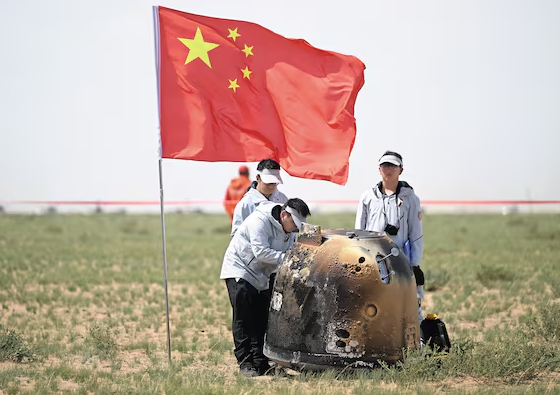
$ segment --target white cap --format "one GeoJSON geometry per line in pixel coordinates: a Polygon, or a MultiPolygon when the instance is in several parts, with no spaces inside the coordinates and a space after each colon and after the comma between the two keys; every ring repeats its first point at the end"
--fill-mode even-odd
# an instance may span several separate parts
{"type": "Polygon", "coordinates": [[[264,169],[257,172],[263,182],[268,184],[273,183],[277,184],[281,184],[283,183],[280,175],[280,170],[272,169],[268,169],[264,169]]]}
{"type": "Polygon", "coordinates": [[[402,167],[403,165],[402,160],[396,156],[394,155],[384,155],[380,158],[379,163],[379,165],[382,165],[384,163],[390,163],[396,165],[394,166],[398,166],[402,167]]]}
{"type": "Polygon", "coordinates": [[[286,205],[285,211],[291,214],[291,216],[297,228],[300,230],[302,229],[302,225],[306,220],[306,218],[301,215],[298,211],[291,207],[287,206],[286,205]]]}

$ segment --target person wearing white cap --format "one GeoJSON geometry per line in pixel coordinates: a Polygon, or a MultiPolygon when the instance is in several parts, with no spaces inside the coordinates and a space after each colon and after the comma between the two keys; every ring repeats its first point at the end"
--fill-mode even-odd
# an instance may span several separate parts
{"type": "Polygon", "coordinates": [[[254,181],[252,187],[249,187],[245,195],[237,204],[234,210],[232,224],[231,236],[233,236],[243,221],[262,203],[285,203],[288,199],[284,194],[277,189],[277,185],[283,183],[280,173],[280,165],[275,161],[271,159],[264,159],[259,162],[257,169],[256,181],[254,181]]]}
{"type": "Polygon", "coordinates": [[[302,199],[292,198],[282,205],[276,204],[260,205],[240,226],[232,238],[224,256],[220,278],[225,280],[233,312],[232,331],[235,348],[234,353],[238,362],[241,375],[254,376],[265,374],[269,367],[268,360],[263,353],[264,338],[267,325],[271,291],[269,278],[272,273],[277,271],[284,258],[286,252],[293,244],[292,232],[301,230],[303,223],[310,214],[307,204],[302,199]]]}
{"type": "Polygon", "coordinates": [[[401,154],[391,151],[386,151],[379,160],[379,170],[382,180],[374,187],[367,190],[361,195],[357,211],[355,225],[356,229],[379,232],[384,232],[406,253],[409,249],[408,257],[416,278],[418,299],[418,309],[419,321],[423,320],[421,305],[421,300],[424,296],[423,286],[424,282],[424,275],[420,267],[423,254],[423,232],[421,218],[421,210],[420,201],[409,184],[398,180],[403,171],[403,162],[401,154]]]}

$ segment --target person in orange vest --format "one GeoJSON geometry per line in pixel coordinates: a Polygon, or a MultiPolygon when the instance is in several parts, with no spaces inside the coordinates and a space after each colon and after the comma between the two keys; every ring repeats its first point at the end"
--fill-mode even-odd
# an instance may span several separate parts
{"type": "Polygon", "coordinates": [[[238,168],[239,176],[231,180],[226,190],[226,193],[224,199],[224,207],[226,211],[230,218],[230,225],[233,220],[234,209],[237,204],[243,197],[247,190],[251,184],[251,180],[249,178],[249,170],[247,166],[243,165],[238,168]]]}

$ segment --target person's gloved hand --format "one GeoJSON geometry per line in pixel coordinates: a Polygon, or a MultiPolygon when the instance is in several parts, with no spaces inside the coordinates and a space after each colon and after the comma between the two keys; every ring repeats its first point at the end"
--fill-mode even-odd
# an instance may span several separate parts
{"type": "Polygon", "coordinates": [[[424,274],[420,267],[421,266],[413,266],[413,270],[415,277],[417,286],[419,286],[424,285],[425,281],[424,274]]]}

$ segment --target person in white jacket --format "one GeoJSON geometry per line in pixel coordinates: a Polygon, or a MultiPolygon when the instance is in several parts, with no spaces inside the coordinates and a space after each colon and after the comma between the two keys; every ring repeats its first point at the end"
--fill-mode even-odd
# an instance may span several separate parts
{"type": "MultiPolygon", "coordinates": [[[[287,196],[277,189],[278,185],[283,183],[280,173],[280,167],[279,163],[271,159],[263,159],[258,163],[256,179],[247,190],[245,194],[235,207],[232,222],[231,236],[233,237],[238,228],[243,222],[260,204],[271,203],[284,204],[288,200],[287,196]]],[[[276,270],[270,275],[270,289],[274,284],[276,276],[276,270]]]]}
{"type": "Polygon", "coordinates": [[[386,151],[379,160],[379,170],[382,180],[374,187],[367,190],[361,195],[357,210],[355,228],[359,229],[378,232],[385,232],[406,254],[409,260],[416,278],[418,299],[418,311],[419,321],[423,320],[421,305],[421,300],[424,296],[423,288],[424,282],[424,275],[420,267],[423,253],[423,232],[421,218],[421,210],[420,201],[409,184],[398,180],[403,171],[403,162],[401,154],[391,151],[386,151]]]}
{"type": "Polygon", "coordinates": [[[282,192],[277,189],[277,185],[283,183],[280,174],[280,165],[275,161],[271,159],[265,159],[260,161],[257,167],[257,172],[256,179],[241,200],[237,204],[234,210],[232,222],[231,236],[233,236],[243,221],[262,203],[272,202],[281,204],[285,203],[288,199],[282,192]]]}
{"type": "Polygon", "coordinates": [[[302,199],[294,198],[281,205],[272,203],[260,204],[254,212],[247,217],[234,234],[224,256],[220,277],[225,281],[233,311],[232,330],[235,348],[234,352],[242,374],[249,376],[263,375],[269,368],[268,360],[263,353],[264,337],[266,331],[271,292],[270,285],[270,275],[277,270],[284,258],[286,252],[293,242],[292,232],[301,229],[302,224],[310,214],[307,204],[302,199]]]}

